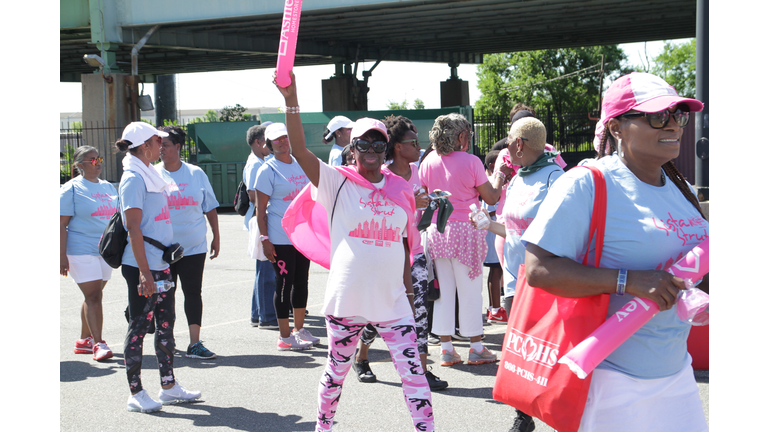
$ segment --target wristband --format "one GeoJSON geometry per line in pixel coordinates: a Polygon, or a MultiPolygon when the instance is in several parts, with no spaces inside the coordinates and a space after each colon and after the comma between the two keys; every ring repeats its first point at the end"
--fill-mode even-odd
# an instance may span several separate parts
{"type": "Polygon", "coordinates": [[[494,174],[495,177],[499,177],[500,178],[505,182],[506,182],[507,178],[505,174],[504,173],[500,171],[496,171],[494,174]]]}
{"type": "Polygon", "coordinates": [[[406,293],[407,296],[413,296],[416,294],[412,293],[406,293]]]}
{"type": "Polygon", "coordinates": [[[296,114],[300,113],[300,107],[298,106],[293,107],[287,106],[285,108],[285,112],[288,113],[292,114],[296,114]]]}
{"type": "Polygon", "coordinates": [[[627,269],[621,269],[620,268],[619,273],[617,280],[617,285],[616,292],[619,296],[623,296],[625,293],[627,278],[627,269]]]}
{"type": "Polygon", "coordinates": [[[269,237],[265,235],[261,235],[260,237],[260,241],[262,242],[269,239],[269,237]]]}

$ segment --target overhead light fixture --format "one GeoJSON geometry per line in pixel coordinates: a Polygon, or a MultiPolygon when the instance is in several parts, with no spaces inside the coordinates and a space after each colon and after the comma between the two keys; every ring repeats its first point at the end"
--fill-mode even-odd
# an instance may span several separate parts
{"type": "Polygon", "coordinates": [[[87,54],[83,56],[83,59],[89,66],[102,68],[101,67],[106,67],[106,63],[103,58],[102,59],[99,55],[91,54],[87,54]]]}

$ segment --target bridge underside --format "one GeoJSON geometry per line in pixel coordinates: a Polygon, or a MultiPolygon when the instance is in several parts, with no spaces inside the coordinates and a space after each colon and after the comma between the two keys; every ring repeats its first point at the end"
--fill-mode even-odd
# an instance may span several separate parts
{"type": "MultiPolygon", "coordinates": [[[[482,54],[623,43],[692,37],[696,34],[696,0],[670,1],[581,0],[492,0],[375,2],[345,7],[322,7],[323,1],[304,0],[307,10],[302,11],[295,66],[330,64],[353,64],[359,61],[403,61],[453,63],[482,63],[482,54]]],[[[270,13],[170,22],[126,22],[118,16],[113,26],[112,37],[99,39],[93,33],[98,27],[80,20],[77,24],[60,28],[60,81],[80,82],[80,74],[93,72],[93,68],[82,62],[83,54],[99,54],[99,41],[105,41],[114,55],[117,70],[130,71],[131,49],[153,25],[161,25],[139,52],[139,73],[145,82],[154,82],[154,76],[179,73],[274,68],[282,17],[282,0],[273,1],[281,7],[259,6],[270,13]]],[[[188,3],[172,1],[180,9],[188,3]]],[[[68,2],[61,1],[62,14],[68,2]]],[[[157,12],[154,18],[167,16],[157,12]]]]}

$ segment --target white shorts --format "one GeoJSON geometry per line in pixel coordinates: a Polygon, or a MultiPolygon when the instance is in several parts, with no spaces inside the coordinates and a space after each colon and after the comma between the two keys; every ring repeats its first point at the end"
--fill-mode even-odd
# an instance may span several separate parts
{"type": "Polygon", "coordinates": [[[656,379],[637,379],[615,371],[603,369],[594,369],[588,397],[578,432],[651,432],[655,431],[702,432],[709,430],[692,367],[688,364],[677,374],[666,378],[656,379]]]}
{"type": "Polygon", "coordinates": [[[98,280],[106,281],[110,280],[113,269],[107,264],[101,256],[97,255],[67,255],[69,266],[69,273],[77,284],[98,280]]]}

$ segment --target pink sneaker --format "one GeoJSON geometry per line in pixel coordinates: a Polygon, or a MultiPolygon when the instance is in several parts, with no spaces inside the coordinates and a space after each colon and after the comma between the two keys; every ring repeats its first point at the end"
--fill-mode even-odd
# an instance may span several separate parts
{"type": "Polygon", "coordinates": [[[507,312],[502,306],[495,315],[489,309],[488,313],[488,322],[493,323],[497,323],[506,324],[508,320],[507,312]]]}
{"type": "Polygon", "coordinates": [[[82,354],[93,353],[93,346],[94,342],[92,337],[90,335],[89,337],[82,339],[77,340],[75,345],[74,352],[76,354],[82,354]]]}
{"type": "Polygon", "coordinates": [[[113,352],[109,348],[106,343],[102,340],[94,344],[93,349],[93,360],[98,361],[103,361],[113,357],[113,352]]]}

